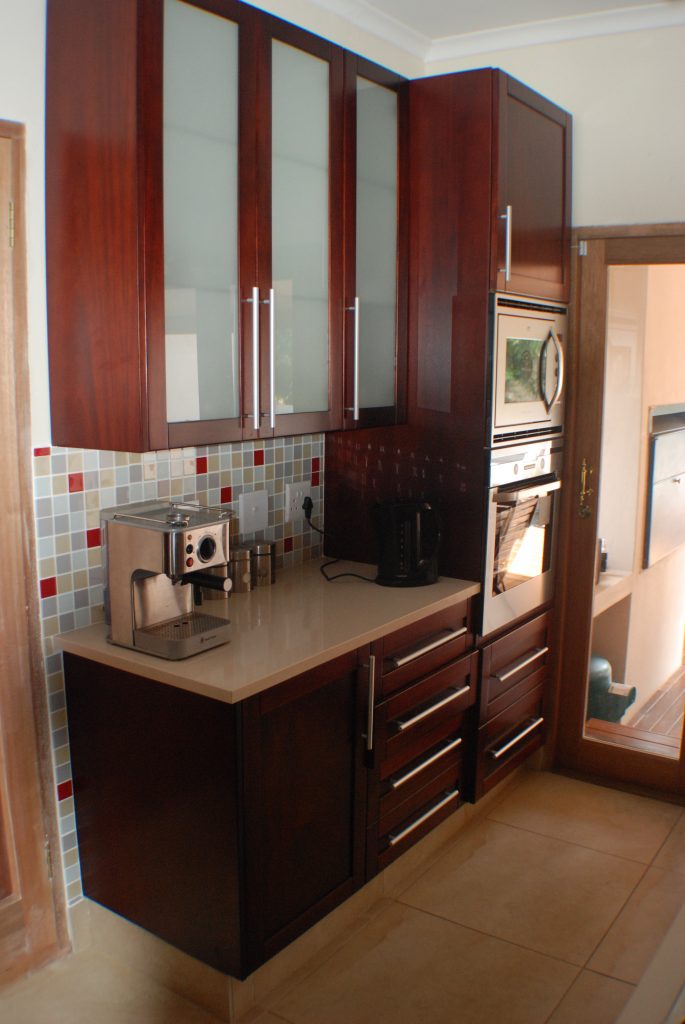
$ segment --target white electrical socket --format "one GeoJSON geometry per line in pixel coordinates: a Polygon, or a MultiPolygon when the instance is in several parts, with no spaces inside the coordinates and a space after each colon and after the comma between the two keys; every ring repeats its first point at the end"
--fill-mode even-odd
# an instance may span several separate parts
{"type": "Polygon", "coordinates": [[[268,494],[266,489],[241,493],[238,498],[239,510],[239,528],[240,534],[252,534],[267,528],[268,522],[268,494]]]}
{"type": "Polygon", "coordinates": [[[307,481],[295,483],[286,484],[285,493],[285,522],[292,522],[304,518],[303,504],[305,497],[311,497],[311,483],[307,481]]]}

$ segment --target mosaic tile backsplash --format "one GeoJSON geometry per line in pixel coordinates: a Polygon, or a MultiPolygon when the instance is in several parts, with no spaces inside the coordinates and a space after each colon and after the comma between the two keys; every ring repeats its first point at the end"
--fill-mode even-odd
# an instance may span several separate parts
{"type": "Polygon", "coordinates": [[[276,542],[277,567],[284,568],[321,555],[321,537],[303,522],[284,524],[285,483],[312,481],[313,523],[323,526],[323,434],[289,438],[137,454],[50,447],[34,449],[33,473],[42,641],[47,681],[52,745],[67,900],[70,905],[82,897],[74,807],[62,657],[55,640],[59,633],[103,621],[103,573],[100,540],[100,509],[143,500],[166,499],[228,506],[238,518],[238,498],[243,491],[268,490],[268,529],[255,535],[240,535],[239,540],[264,539],[276,542]]]}

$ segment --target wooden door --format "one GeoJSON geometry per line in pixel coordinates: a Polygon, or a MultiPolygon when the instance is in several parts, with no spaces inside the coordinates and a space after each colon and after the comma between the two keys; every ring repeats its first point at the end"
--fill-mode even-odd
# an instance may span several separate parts
{"type": "Polygon", "coordinates": [[[564,300],[568,299],[570,284],[571,177],[571,116],[548,100],[509,76],[500,73],[498,94],[499,112],[499,154],[493,227],[495,242],[492,248],[496,263],[492,271],[497,290],[545,298],[564,300]],[[507,227],[511,233],[509,281],[505,279],[507,227]]]}
{"type": "Polygon", "coordinates": [[[3,584],[0,590],[0,984],[53,957],[66,938],[58,929],[48,864],[47,812],[42,805],[34,700],[44,716],[44,705],[38,697],[40,687],[37,600],[35,592],[35,555],[29,470],[30,454],[25,293],[25,256],[21,199],[23,195],[22,130],[17,126],[0,123],[0,473],[3,483],[5,543],[3,557],[3,584]]]}
{"type": "Polygon", "coordinates": [[[601,475],[600,461],[604,397],[608,267],[625,264],[685,263],[685,225],[666,225],[654,227],[579,229],[576,233],[584,254],[574,256],[575,278],[567,405],[568,447],[565,466],[566,481],[560,538],[559,637],[559,658],[557,734],[554,755],[557,767],[639,786],[646,786],[674,794],[685,794],[685,765],[682,741],[679,759],[662,757],[647,752],[585,737],[586,694],[591,642],[598,514],[597,499],[601,475]]]}

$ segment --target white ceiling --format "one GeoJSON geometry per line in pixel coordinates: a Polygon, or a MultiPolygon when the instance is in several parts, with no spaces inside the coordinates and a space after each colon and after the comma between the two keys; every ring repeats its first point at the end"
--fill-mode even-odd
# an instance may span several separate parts
{"type": "Polygon", "coordinates": [[[634,31],[685,23],[685,0],[375,0],[310,0],[315,4],[427,61],[467,55],[478,52],[625,31],[634,31]]]}

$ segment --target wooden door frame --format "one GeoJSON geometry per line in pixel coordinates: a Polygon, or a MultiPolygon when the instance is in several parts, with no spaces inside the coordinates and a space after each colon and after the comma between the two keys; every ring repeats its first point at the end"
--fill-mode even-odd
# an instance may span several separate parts
{"type": "Polygon", "coordinates": [[[595,550],[598,525],[597,497],[599,482],[595,473],[590,479],[590,516],[582,519],[578,512],[581,464],[584,457],[593,466],[600,466],[602,421],[595,408],[582,409],[581,354],[583,374],[592,373],[603,388],[606,339],[608,268],[612,265],[685,263],[685,223],[578,228],[573,233],[572,288],[567,406],[567,435],[559,551],[559,579],[557,593],[557,634],[558,654],[555,687],[556,710],[554,732],[550,739],[548,759],[556,768],[642,788],[652,788],[681,799],[685,792],[685,756],[676,761],[583,738],[583,732],[592,620],[595,550]]]}
{"type": "MultiPolygon", "coordinates": [[[[14,821],[13,831],[16,844],[16,876],[21,898],[29,901],[25,925],[26,947],[13,958],[10,968],[2,973],[3,983],[51,959],[69,948],[58,829],[54,792],[48,710],[41,642],[31,464],[31,437],[28,350],[26,225],[25,216],[25,126],[14,122],[0,121],[0,138],[9,141],[11,149],[11,190],[14,206],[14,234],[11,263],[9,341],[13,348],[13,378],[0,397],[8,410],[12,411],[17,427],[4,439],[7,449],[0,454],[7,479],[16,490],[21,569],[26,586],[23,593],[13,594],[18,615],[27,614],[19,663],[26,667],[13,690],[5,694],[16,736],[8,747],[10,778],[9,805],[14,821]],[[21,798],[12,792],[11,783],[21,781],[21,798]]],[[[6,229],[5,210],[0,221],[6,229]]]]}

